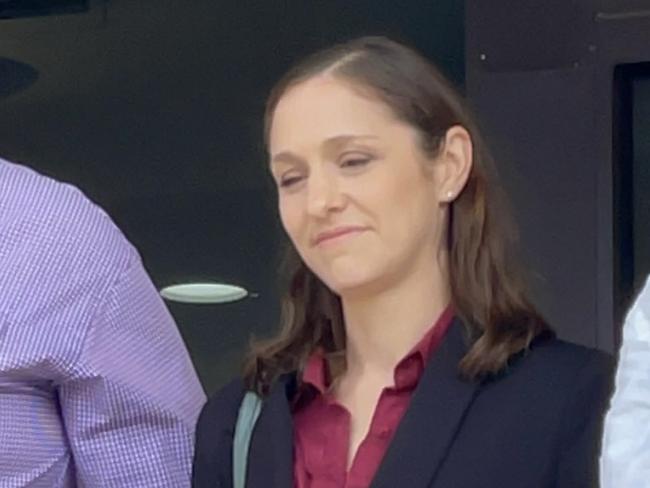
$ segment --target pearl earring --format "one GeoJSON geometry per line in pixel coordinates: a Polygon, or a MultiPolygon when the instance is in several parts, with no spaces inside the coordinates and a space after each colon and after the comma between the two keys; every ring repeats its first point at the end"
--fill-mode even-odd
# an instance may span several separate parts
{"type": "Polygon", "coordinates": [[[448,191],[446,195],[449,200],[452,200],[453,199],[453,195],[454,195],[452,191],[448,191]]]}

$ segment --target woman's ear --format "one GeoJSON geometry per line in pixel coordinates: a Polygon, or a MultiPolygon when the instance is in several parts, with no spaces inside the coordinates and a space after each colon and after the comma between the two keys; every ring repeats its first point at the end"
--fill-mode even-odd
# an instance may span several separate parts
{"type": "Polygon", "coordinates": [[[468,131],[463,127],[459,125],[455,125],[448,129],[442,142],[442,146],[438,158],[438,164],[440,165],[438,186],[438,200],[442,203],[449,203],[456,199],[463,189],[469,177],[473,162],[473,146],[471,137],[468,131]]]}

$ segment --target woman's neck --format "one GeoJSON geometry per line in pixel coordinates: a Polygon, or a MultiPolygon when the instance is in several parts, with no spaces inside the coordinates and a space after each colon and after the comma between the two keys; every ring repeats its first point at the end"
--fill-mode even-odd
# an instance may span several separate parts
{"type": "Polygon", "coordinates": [[[440,263],[434,261],[432,266],[417,266],[415,272],[389,287],[364,295],[360,294],[341,295],[346,327],[346,358],[348,373],[356,375],[379,375],[392,378],[392,373],[396,364],[416,345],[435,322],[450,303],[450,295],[446,260],[440,263]]]}

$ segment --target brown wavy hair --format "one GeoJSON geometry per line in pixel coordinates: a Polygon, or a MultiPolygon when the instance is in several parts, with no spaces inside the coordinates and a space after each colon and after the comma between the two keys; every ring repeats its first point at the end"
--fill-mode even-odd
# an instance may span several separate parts
{"type": "MultiPolygon", "coordinates": [[[[468,380],[475,380],[501,372],[512,356],[527,349],[533,338],[551,329],[526,296],[521,272],[512,253],[515,236],[494,173],[493,162],[470,112],[461,97],[435,66],[411,48],[382,37],[362,37],[315,53],[290,69],[272,90],[267,101],[265,119],[265,140],[268,148],[268,136],[277,103],[288,89],[312,77],[326,73],[365,91],[391,108],[395,115],[418,130],[422,147],[431,157],[437,155],[449,127],[460,125],[468,131],[473,142],[473,165],[465,188],[449,207],[448,235],[450,287],[453,307],[468,329],[471,345],[459,365],[459,373],[468,380]]],[[[341,300],[302,261],[293,246],[288,244],[285,260],[286,293],[283,299],[280,332],[271,339],[253,343],[245,364],[244,377],[247,387],[264,395],[282,373],[301,372],[311,352],[322,347],[330,361],[332,380],[344,372],[346,339],[341,300]]]]}

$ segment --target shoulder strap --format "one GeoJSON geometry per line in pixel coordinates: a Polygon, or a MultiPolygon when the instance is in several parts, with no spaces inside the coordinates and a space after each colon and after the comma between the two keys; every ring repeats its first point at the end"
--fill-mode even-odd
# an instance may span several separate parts
{"type": "Polygon", "coordinates": [[[262,405],[262,400],[255,392],[247,391],[242,400],[239,411],[234,435],[232,459],[233,461],[233,488],[245,488],[249,448],[252,435],[256,422],[260,414],[262,405]]]}

